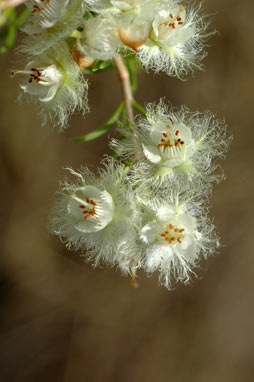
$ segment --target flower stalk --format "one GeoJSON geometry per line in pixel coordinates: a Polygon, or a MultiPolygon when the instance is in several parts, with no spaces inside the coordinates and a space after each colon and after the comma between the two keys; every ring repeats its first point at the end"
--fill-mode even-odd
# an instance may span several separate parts
{"type": "Polygon", "coordinates": [[[126,107],[127,115],[129,121],[131,124],[134,120],[134,116],[132,107],[133,97],[131,88],[130,81],[129,73],[124,64],[120,55],[116,54],[113,58],[116,65],[117,70],[119,78],[121,83],[122,89],[123,99],[125,103],[126,107]]]}

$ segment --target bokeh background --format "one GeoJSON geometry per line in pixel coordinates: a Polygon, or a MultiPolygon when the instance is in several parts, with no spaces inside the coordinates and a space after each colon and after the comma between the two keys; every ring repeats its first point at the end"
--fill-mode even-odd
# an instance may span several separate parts
{"type": "Polygon", "coordinates": [[[45,228],[54,193],[65,176],[64,166],[77,168],[84,163],[94,171],[104,153],[109,152],[107,135],[88,144],[71,143],[70,138],[95,129],[109,117],[119,103],[121,92],[116,73],[111,71],[90,77],[89,100],[91,111],[84,119],[75,114],[68,130],[60,134],[49,126],[42,128],[33,105],[17,102],[18,79],[10,79],[9,73],[16,65],[17,57],[11,52],[0,57],[0,135],[1,229],[0,286],[1,309],[0,320],[0,381],[9,382],[138,382],[250,382],[254,381],[253,290],[254,241],[253,206],[253,136],[253,95],[254,91],[253,66],[254,34],[252,16],[254,12],[254,0],[207,0],[204,5],[205,11],[213,14],[213,26],[220,32],[211,39],[205,64],[206,71],[197,73],[184,82],[161,75],[140,73],[136,99],[141,103],[156,101],[163,96],[177,106],[185,104],[192,110],[211,110],[220,118],[224,117],[229,126],[229,133],[235,135],[227,157],[223,164],[228,179],[214,188],[210,210],[223,244],[219,254],[201,263],[200,277],[193,280],[190,286],[177,285],[172,292],[157,286],[157,275],[150,278],[140,272],[138,289],[130,288],[129,281],[114,269],[94,269],[80,258],[78,253],[68,252],[57,239],[48,235],[45,228]]]}

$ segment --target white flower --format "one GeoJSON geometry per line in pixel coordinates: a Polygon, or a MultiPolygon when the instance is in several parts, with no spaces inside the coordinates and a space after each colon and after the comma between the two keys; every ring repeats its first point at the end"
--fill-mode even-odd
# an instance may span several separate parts
{"type": "Polygon", "coordinates": [[[139,159],[134,174],[138,183],[145,183],[161,185],[178,177],[187,176],[188,180],[199,183],[216,181],[220,181],[223,177],[222,173],[213,173],[218,166],[211,163],[211,161],[215,156],[223,157],[231,139],[226,136],[226,129],[224,121],[216,120],[210,111],[203,114],[196,112],[190,112],[186,107],[182,106],[178,111],[173,109],[171,111],[161,100],[158,105],[150,104],[147,107],[147,118],[138,120],[135,129],[135,138],[128,128],[121,127],[121,133],[125,135],[125,139],[121,141],[112,140],[111,145],[113,148],[117,148],[124,159],[137,157],[139,159]]]}
{"type": "Polygon", "coordinates": [[[205,257],[209,254],[213,252],[218,245],[218,240],[214,232],[214,226],[210,224],[199,202],[195,202],[188,188],[176,183],[172,187],[168,193],[158,199],[145,203],[143,219],[146,223],[140,228],[140,239],[143,244],[143,256],[142,265],[147,272],[153,272],[157,270],[160,272],[160,280],[167,288],[171,288],[171,282],[173,277],[176,281],[182,281],[186,283],[190,280],[190,274],[194,273],[192,268],[198,265],[201,255],[205,257]]]}
{"type": "Polygon", "coordinates": [[[51,221],[50,228],[51,232],[61,237],[66,244],[68,248],[73,248],[77,250],[87,251],[86,256],[96,264],[101,260],[110,265],[118,265],[122,271],[129,273],[134,263],[136,267],[134,244],[135,242],[135,231],[132,218],[133,212],[132,207],[133,199],[131,191],[128,188],[126,182],[126,174],[127,170],[122,166],[117,165],[112,159],[105,162],[105,169],[100,170],[99,177],[94,176],[88,169],[82,168],[80,172],[69,171],[78,178],[77,184],[64,184],[51,214],[51,221]]]}
{"type": "Polygon", "coordinates": [[[194,35],[194,29],[191,25],[185,26],[186,18],[186,11],[184,7],[179,7],[172,9],[170,13],[166,10],[159,11],[154,20],[152,24],[151,39],[164,45],[171,47],[183,43],[194,35]]]}
{"type": "Polygon", "coordinates": [[[19,50],[26,53],[39,54],[46,50],[67,36],[76,28],[77,28],[82,21],[82,17],[84,12],[83,0],[28,0],[25,3],[28,8],[31,12],[29,18],[21,30],[30,35],[23,41],[19,50]]]}
{"type": "Polygon", "coordinates": [[[117,26],[112,18],[105,18],[98,16],[84,21],[83,26],[83,37],[77,40],[76,48],[80,51],[82,55],[90,57],[94,59],[106,60],[111,59],[115,55],[118,50],[120,43],[117,32],[117,26]]]}
{"type": "Polygon", "coordinates": [[[40,104],[42,108],[41,113],[44,125],[49,118],[53,123],[61,128],[66,127],[69,114],[73,112],[75,108],[81,109],[87,111],[86,91],[87,93],[87,84],[84,80],[78,66],[72,59],[66,43],[61,43],[31,60],[23,70],[15,71],[11,74],[21,74],[26,78],[20,86],[23,91],[28,95],[32,101],[40,104]]]}
{"type": "Polygon", "coordinates": [[[96,232],[101,230],[104,228],[113,220],[115,207],[113,200],[110,194],[105,190],[101,191],[101,190],[93,186],[85,186],[77,187],[76,191],[71,196],[69,201],[67,204],[67,209],[70,217],[73,221],[74,226],[77,231],[86,233],[91,232],[96,232]]]}
{"type": "Polygon", "coordinates": [[[150,135],[151,145],[142,143],[143,151],[144,155],[148,161],[154,164],[160,163],[166,167],[173,168],[177,167],[181,165],[185,162],[193,155],[196,150],[196,145],[191,132],[190,128],[182,123],[167,124],[163,121],[158,121],[158,124],[154,126],[155,128],[150,130],[150,135]]]}
{"type": "Polygon", "coordinates": [[[210,34],[206,32],[208,25],[198,13],[196,9],[190,9],[186,10],[183,6],[176,6],[171,3],[159,11],[154,18],[151,28],[149,38],[145,44],[140,47],[138,55],[139,59],[146,69],[151,69],[156,72],[163,71],[170,75],[177,76],[181,78],[189,71],[195,68],[202,68],[200,61],[204,58],[206,54],[203,50],[204,44],[204,40],[208,38],[210,34]]]}

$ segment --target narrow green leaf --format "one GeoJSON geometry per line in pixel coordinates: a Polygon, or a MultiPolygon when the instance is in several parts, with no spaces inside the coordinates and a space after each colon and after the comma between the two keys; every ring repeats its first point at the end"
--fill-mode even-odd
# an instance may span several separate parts
{"type": "Polygon", "coordinates": [[[88,133],[83,136],[70,139],[74,142],[87,142],[98,138],[107,132],[113,125],[114,124],[106,124],[102,126],[101,126],[97,129],[89,133],[88,133]]]}
{"type": "Polygon", "coordinates": [[[115,122],[119,119],[120,115],[122,112],[125,106],[124,102],[121,102],[117,109],[116,110],[113,114],[108,120],[106,123],[109,124],[111,124],[115,122]]]}
{"type": "Polygon", "coordinates": [[[113,114],[104,125],[101,126],[95,130],[84,135],[80,137],[71,138],[72,141],[75,142],[87,142],[98,138],[107,132],[114,124],[119,118],[124,108],[124,103],[122,102],[113,114]]]}
{"type": "Polygon", "coordinates": [[[145,117],[146,117],[146,112],[145,108],[144,108],[134,100],[132,102],[132,107],[142,115],[145,117]]]}

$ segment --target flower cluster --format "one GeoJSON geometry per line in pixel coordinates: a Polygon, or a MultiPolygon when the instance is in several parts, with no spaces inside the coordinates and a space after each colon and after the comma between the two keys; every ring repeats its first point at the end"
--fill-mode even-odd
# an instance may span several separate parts
{"type": "MultiPolygon", "coordinates": [[[[213,226],[208,218],[205,203],[213,182],[219,182],[224,176],[213,160],[223,157],[230,141],[226,134],[224,122],[215,118],[211,112],[192,112],[183,106],[178,110],[168,106],[162,100],[157,104],[149,104],[144,112],[145,116],[132,121],[131,101],[128,105],[128,96],[101,130],[110,127],[120,114],[124,122],[119,127],[121,139],[112,139],[110,145],[120,159],[106,158],[97,176],[84,167],[79,171],[69,170],[76,180],[71,183],[63,183],[57,195],[50,219],[50,231],[61,238],[68,248],[78,250],[96,265],[102,261],[110,266],[117,266],[122,272],[131,274],[133,281],[139,268],[150,274],[158,270],[160,282],[170,289],[173,280],[187,283],[202,258],[214,253],[219,243],[213,226]],[[125,119],[124,107],[130,120],[125,119]]],[[[201,67],[200,61],[205,56],[204,42],[211,33],[207,32],[208,22],[199,15],[199,7],[185,6],[177,0],[29,0],[25,3],[31,13],[22,29],[25,35],[19,50],[28,56],[28,62],[22,69],[11,72],[24,76],[20,87],[31,100],[41,106],[41,114],[44,125],[48,120],[62,128],[66,127],[69,115],[76,109],[87,111],[87,84],[83,72],[92,72],[105,61],[114,60],[117,67],[121,55],[127,57],[131,54],[146,68],[181,78],[188,72],[201,67]]],[[[127,89],[124,94],[131,93],[131,89],[127,89]]]]}
{"type": "Polygon", "coordinates": [[[77,42],[78,49],[85,55],[99,59],[112,58],[115,52],[126,50],[135,53],[137,58],[146,69],[151,69],[156,72],[163,71],[170,75],[182,77],[189,71],[195,68],[201,68],[200,61],[206,55],[204,51],[204,43],[211,33],[207,32],[208,23],[199,13],[199,8],[185,7],[177,1],[153,0],[149,1],[143,0],[132,0],[108,1],[101,0],[91,3],[90,7],[94,17],[83,21],[83,35],[77,42]]]}
{"type": "Polygon", "coordinates": [[[196,189],[191,189],[178,180],[167,190],[161,189],[153,198],[149,189],[133,188],[133,183],[127,167],[113,159],[105,159],[104,166],[97,177],[86,168],[82,168],[79,172],[69,169],[77,179],[76,183],[69,184],[65,182],[57,195],[55,204],[51,212],[50,225],[51,232],[59,236],[69,249],[85,251],[85,257],[90,260],[96,265],[101,261],[110,266],[116,265],[123,272],[135,275],[138,269],[142,268],[149,273],[159,270],[160,274],[160,282],[170,289],[172,276],[178,281],[188,282],[193,269],[199,262],[201,255],[205,257],[212,252],[219,245],[213,226],[208,219],[199,197],[195,197],[196,189]]]}
{"type": "Polygon", "coordinates": [[[70,113],[77,109],[87,112],[87,83],[82,74],[83,69],[91,68],[98,60],[112,60],[117,53],[127,57],[130,53],[135,55],[137,60],[147,69],[151,69],[156,72],[163,71],[170,75],[177,76],[181,78],[188,72],[201,67],[200,61],[206,54],[204,50],[204,42],[211,33],[207,32],[208,23],[199,13],[199,8],[186,7],[177,1],[155,0],[148,1],[144,0],[29,0],[24,3],[31,12],[22,30],[25,35],[18,50],[28,57],[28,63],[22,69],[11,72],[23,74],[24,78],[21,88],[32,100],[40,105],[44,124],[49,120],[61,129],[66,127],[70,113]]]}
{"type": "Polygon", "coordinates": [[[62,238],[68,247],[86,251],[86,256],[96,264],[100,259],[112,266],[116,265],[124,272],[134,276],[140,267],[149,273],[159,271],[161,283],[170,289],[172,280],[187,282],[201,258],[213,253],[219,245],[213,224],[209,221],[204,203],[209,195],[212,181],[219,181],[223,175],[211,174],[216,167],[210,163],[214,157],[222,157],[231,139],[226,137],[224,123],[215,119],[211,113],[191,113],[188,109],[183,107],[178,111],[169,110],[162,100],[158,105],[147,105],[147,119],[140,118],[136,124],[135,134],[128,127],[121,127],[123,139],[119,141],[113,139],[110,144],[122,155],[123,163],[110,158],[104,162],[105,169],[101,170],[98,177],[94,176],[86,168],[78,172],[71,171],[78,179],[77,185],[64,184],[54,207],[51,220],[51,231],[62,238]]]}

